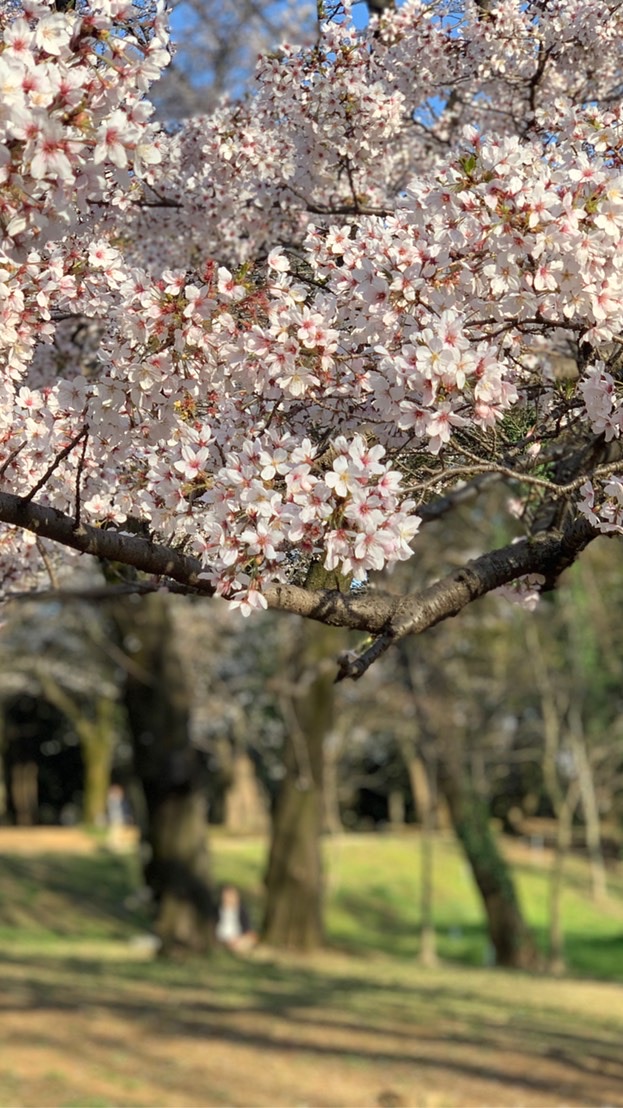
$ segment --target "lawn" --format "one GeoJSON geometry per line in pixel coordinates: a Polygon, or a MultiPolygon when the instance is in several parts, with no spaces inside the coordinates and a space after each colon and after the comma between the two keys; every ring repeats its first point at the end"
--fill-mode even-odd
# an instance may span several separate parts
{"type": "MultiPolygon", "coordinates": [[[[260,951],[243,961],[221,953],[209,959],[167,963],[149,957],[139,940],[147,922],[130,901],[139,875],[132,855],[114,856],[92,844],[92,850],[32,854],[10,849],[10,836],[0,832],[0,974],[0,1105],[81,1108],[112,1106],[230,1106],[465,1108],[488,1105],[623,1105],[623,891],[620,878],[612,874],[610,900],[596,907],[590,900],[587,868],[576,860],[570,866],[564,903],[569,957],[577,975],[563,980],[485,969],[489,953],[471,880],[449,838],[438,839],[436,907],[441,965],[425,972],[417,966],[418,836],[342,836],[327,842],[329,950],[305,961],[260,951]]],[[[260,905],[263,844],[213,835],[215,876],[241,884],[255,912],[260,905]]],[[[546,915],[545,855],[515,849],[513,858],[528,916],[542,938],[546,915]]]]}
{"type": "MultiPolygon", "coordinates": [[[[332,947],[362,956],[379,953],[410,961],[418,954],[420,852],[418,835],[407,832],[401,835],[343,835],[325,840],[325,857],[327,876],[327,940],[332,947]]],[[[620,866],[609,874],[609,900],[600,904],[592,900],[589,866],[580,858],[572,857],[567,863],[563,902],[567,958],[571,972],[623,981],[623,873],[620,866]]],[[[468,868],[451,834],[437,836],[435,844],[435,920],[438,932],[438,949],[441,959],[479,966],[490,964],[491,956],[480,901],[468,868]]],[[[525,914],[543,951],[547,950],[548,879],[551,853],[506,840],[504,848],[512,861],[525,914]]],[[[236,882],[244,890],[258,918],[261,914],[262,884],[265,846],[256,840],[226,838],[218,833],[213,834],[213,856],[216,879],[236,882]]]]}

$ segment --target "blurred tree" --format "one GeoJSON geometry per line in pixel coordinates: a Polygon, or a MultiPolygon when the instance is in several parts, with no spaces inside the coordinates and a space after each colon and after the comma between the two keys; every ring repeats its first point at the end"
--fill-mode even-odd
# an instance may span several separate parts
{"type": "Polygon", "coordinates": [[[435,735],[431,733],[428,719],[423,706],[423,694],[425,690],[425,676],[421,669],[414,665],[413,653],[402,643],[400,649],[400,659],[404,682],[412,700],[411,726],[398,729],[398,741],[409,775],[413,798],[421,828],[420,841],[421,846],[420,857],[421,884],[420,889],[420,932],[419,959],[424,966],[433,966],[436,962],[436,943],[434,919],[433,887],[434,869],[434,833],[437,817],[438,771],[438,755],[436,750],[435,735]]]}
{"type": "Polygon", "coordinates": [[[145,877],[156,903],[156,929],[165,952],[179,948],[206,950],[212,938],[215,910],[207,842],[207,815],[203,764],[190,736],[191,698],[188,675],[179,654],[168,596],[158,593],[149,596],[134,597],[111,603],[109,610],[128,660],[125,668],[124,695],[133,747],[135,771],[140,779],[145,799],[145,819],[142,827],[145,877]]]}
{"type": "Polygon", "coordinates": [[[72,725],[81,743],[85,770],[82,819],[87,826],[103,826],[106,821],[107,800],[110,781],[113,751],[118,735],[119,713],[115,699],[109,695],[95,691],[87,700],[68,691],[50,668],[37,666],[35,672],[45,698],[61,712],[72,725]]]}
{"type": "Polygon", "coordinates": [[[282,780],[274,808],[271,843],[266,880],[267,901],[262,931],[263,940],[271,946],[308,952],[320,945],[323,938],[322,905],[322,866],[320,841],[324,814],[324,746],[334,724],[334,669],[329,660],[336,646],[334,629],[301,623],[294,652],[283,679],[278,682],[278,696],[286,726],[284,761],[285,774],[282,780]]]}
{"type": "Polygon", "coordinates": [[[64,605],[49,601],[46,606],[36,600],[15,605],[7,615],[0,655],[3,671],[0,687],[0,696],[7,704],[17,691],[41,698],[58,710],[71,726],[80,743],[84,768],[82,818],[87,825],[103,825],[106,815],[106,803],[113,753],[123,725],[119,712],[115,667],[103,647],[105,636],[98,618],[90,605],[83,603],[64,605]]]}
{"type": "Polygon", "coordinates": [[[225,94],[238,94],[253,71],[259,54],[269,50],[278,42],[310,42],[316,30],[316,3],[300,2],[295,4],[276,0],[182,0],[174,5],[173,18],[175,49],[172,63],[151,91],[161,118],[176,120],[212,111],[225,94]]]}

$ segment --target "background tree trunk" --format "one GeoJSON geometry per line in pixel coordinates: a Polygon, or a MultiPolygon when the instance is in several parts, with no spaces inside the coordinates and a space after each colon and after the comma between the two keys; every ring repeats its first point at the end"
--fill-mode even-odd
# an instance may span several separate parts
{"type": "Polygon", "coordinates": [[[599,811],[592,768],[586,742],[581,713],[577,704],[573,703],[570,707],[569,716],[569,732],[570,748],[573,754],[575,767],[578,777],[578,784],[585,824],[585,840],[591,867],[592,895],[595,900],[604,900],[608,895],[606,872],[601,843],[601,833],[599,811]]]}
{"type": "Polygon", "coordinates": [[[216,909],[207,848],[206,805],[202,765],[197,751],[191,746],[189,729],[190,695],[187,679],[175,642],[175,633],[166,596],[155,594],[114,604],[112,613],[128,658],[125,683],[125,699],[133,745],[135,771],[141,782],[145,800],[145,826],[143,830],[144,876],[155,898],[157,912],[156,927],[164,953],[180,947],[202,952],[210,946],[216,909]]]}
{"type": "Polygon", "coordinates": [[[331,834],[339,834],[343,829],[340,809],[339,794],[339,765],[341,746],[341,737],[334,732],[330,732],[325,738],[323,745],[323,795],[324,829],[331,834]]]}
{"type": "Polygon", "coordinates": [[[462,768],[445,756],[440,766],[440,787],[447,802],[455,832],[463,848],[482,898],[487,918],[490,939],[495,952],[496,964],[513,968],[534,969],[539,965],[540,959],[535,943],[523,919],[511,873],[500,852],[490,825],[486,803],[477,797],[462,768]]]}
{"type": "Polygon", "coordinates": [[[95,706],[95,715],[91,729],[79,731],[84,761],[84,785],[83,818],[86,824],[92,826],[104,826],[106,819],[108,790],[110,785],[111,766],[114,744],[117,707],[113,701],[98,697],[95,706]]]}
{"type": "Polygon", "coordinates": [[[6,775],[5,750],[5,705],[0,702],[0,826],[8,821],[8,794],[6,775]]]}
{"type": "Polygon", "coordinates": [[[301,625],[292,683],[282,693],[281,704],[287,726],[286,747],[284,757],[285,771],[273,814],[272,835],[266,879],[267,902],[262,931],[262,940],[273,947],[308,952],[320,946],[323,940],[322,902],[323,884],[320,840],[324,817],[323,746],[333,722],[335,633],[323,626],[301,625]]]}
{"type": "Polygon", "coordinates": [[[71,724],[79,738],[84,766],[83,822],[89,827],[102,826],[106,823],[107,799],[115,737],[117,706],[113,700],[105,696],[95,696],[86,710],[84,702],[67,690],[51,672],[41,669],[36,673],[45,699],[62,713],[71,724]]]}
{"type": "Polygon", "coordinates": [[[431,768],[421,756],[411,759],[410,774],[411,780],[415,776],[420,783],[419,802],[419,817],[421,822],[420,877],[420,944],[419,961],[423,966],[430,967],[437,963],[435,926],[434,921],[434,850],[435,804],[436,780],[431,768]]]}
{"type": "Polygon", "coordinates": [[[572,781],[565,794],[560,796],[557,811],[556,843],[553,857],[549,887],[549,948],[548,967],[551,973],[562,974],[565,969],[564,942],[564,930],[562,924],[561,899],[563,882],[564,866],[572,841],[573,818],[579,797],[579,789],[576,781],[572,781]]]}
{"type": "Polygon", "coordinates": [[[35,761],[26,763],[18,762],[13,765],[11,773],[11,789],[16,815],[16,822],[18,826],[32,826],[37,822],[38,808],[38,778],[39,768],[35,761]]]}
{"type": "Polygon", "coordinates": [[[235,834],[266,834],[269,822],[267,804],[259,783],[252,760],[245,752],[235,751],[232,759],[231,776],[231,784],[227,790],[225,801],[224,825],[228,832],[235,834]]]}

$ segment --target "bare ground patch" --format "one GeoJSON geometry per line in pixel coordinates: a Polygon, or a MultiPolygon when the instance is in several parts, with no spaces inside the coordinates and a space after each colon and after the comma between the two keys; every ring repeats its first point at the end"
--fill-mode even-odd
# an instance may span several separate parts
{"type": "Polygon", "coordinates": [[[378,959],[365,970],[348,959],[324,958],[305,964],[259,961],[244,966],[226,958],[168,969],[168,983],[159,981],[159,965],[82,959],[4,960],[0,1012],[0,1103],[18,1106],[205,1106],[356,1106],[401,1105],[416,1108],[463,1108],[490,1105],[623,1105],[623,1056],[621,1052],[621,989],[592,983],[543,981],[477,971],[440,969],[422,977],[411,968],[397,978],[396,969],[378,959]]]}
{"type": "MultiPolygon", "coordinates": [[[[412,960],[377,952],[354,955],[330,953],[299,961],[258,952],[245,962],[224,955],[179,963],[152,962],[133,941],[139,925],[123,909],[129,878],[121,873],[125,862],[97,852],[98,842],[77,829],[0,829],[4,904],[0,902],[0,1108],[131,1108],[222,1108],[482,1108],[623,1105],[623,986],[569,978],[561,980],[448,964],[423,972],[412,960]]],[[[353,865],[363,849],[359,840],[353,848],[353,865]]]]}

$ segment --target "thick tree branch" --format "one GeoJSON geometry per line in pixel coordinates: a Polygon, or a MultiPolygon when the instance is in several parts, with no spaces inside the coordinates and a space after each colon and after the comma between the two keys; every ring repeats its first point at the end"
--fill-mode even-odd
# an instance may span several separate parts
{"type": "Polygon", "coordinates": [[[113,529],[101,528],[82,523],[76,526],[75,520],[59,511],[4,492],[0,492],[0,521],[25,529],[43,538],[47,538],[71,549],[110,561],[117,561],[158,577],[167,577],[209,595],[213,595],[215,589],[206,581],[198,578],[203,568],[198,560],[164,545],[153,543],[147,539],[113,529]]]}
{"type": "MultiPolygon", "coordinates": [[[[362,653],[350,652],[342,656],[338,678],[359,678],[373,662],[392,645],[407,635],[420,633],[459,612],[474,600],[527,574],[542,574],[548,588],[599,533],[583,517],[568,525],[564,531],[538,534],[484,554],[420,591],[402,597],[374,590],[343,594],[332,590],[313,591],[290,584],[276,584],[265,589],[265,595],[269,608],[293,613],[330,625],[365,631],[377,637],[362,653]]],[[[74,520],[58,511],[6,493],[0,493],[0,521],[19,527],[78,551],[131,566],[157,578],[170,579],[196,592],[213,595],[215,589],[200,576],[203,567],[197,559],[144,538],[111,529],[102,529],[82,523],[77,527],[74,520]]]]}
{"type": "Polygon", "coordinates": [[[358,679],[389,647],[408,635],[420,633],[456,614],[476,599],[527,574],[540,574],[545,580],[544,588],[552,588],[559,575],[572,564],[589,543],[599,534],[585,518],[573,522],[562,532],[540,534],[484,554],[425,589],[400,599],[388,624],[377,638],[361,653],[351,651],[341,657],[338,680],[348,677],[358,679]]]}

